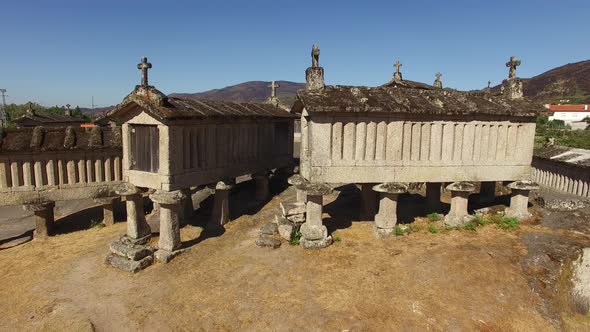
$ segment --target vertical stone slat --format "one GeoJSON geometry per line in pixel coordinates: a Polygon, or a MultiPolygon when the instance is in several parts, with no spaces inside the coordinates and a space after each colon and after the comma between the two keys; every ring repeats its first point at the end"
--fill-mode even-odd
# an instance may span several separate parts
{"type": "Polygon", "coordinates": [[[474,162],[475,161],[480,161],[481,155],[481,150],[482,130],[482,126],[481,124],[477,124],[475,125],[474,134],[473,157],[474,162]]]}
{"type": "Polygon", "coordinates": [[[47,182],[48,186],[54,186],[58,184],[57,180],[55,162],[53,159],[49,159],[46,164],[47,182]]]}
{"type": "Polygon", "coordinates": [[[509,160],[515,160],[516,156],[516,147],[519,143],[518,138],[518,128],[522,126],[514,125],[508,125],[507,136],[506,159],[509,160]]]}
{"type": "Polygon", "coordinates": [[[19,175],[20,166],[18,161],[11,161],[10,164],[11,173],[11,177],[12,187],[15,188],[20,186],[20,173],[19,175]]]}
{"type": "Polygon", "coordinates": [[[376,130],[377,124],[373,121],[371,121],[367,123],[366,145],[365,154],[364,160],[375,160],[376,146],[376,130]]]}
{"type": "Polygon", "coordinates": [[[441,123],[435,123],[431,125],[430,144],[429,160],[433,161],[437,161],[441,160],[442,144],[443,129],[441,123]]]}
{"type": "Polygon", "coordinates": [[[62,185],[66,184],[67,178],[67,173],[66,168],[62,159],[58,157],[57,162],[58,181],[58,185],[62,185]]]}
{"type": "Polygon", "coordinates": [[[402,160],[403,130],[403,122],[399,121],[396,121],[388,123],[387,128],[386,159],[389,161],[402,160]]]}
{"type": "Polygon", "coordinates": [[[43,178],[44,180],[43,172],[43,168],[40,160],[35,160],[34,163],[33,169],[35,182],[35,187],[39,188],[44,186],[44,183],[43,178]]]}
{"type": "Polygon", "coordinates": [[[488,148],[488,156],[487,160],[493,161],[497,160],[496,151],[497,153],[498,138],[498,134],[499,126],[497,125],[491,125],[490,128],[490,132],[488,148]]]}
{"type": "Polygon", "coordinates": [[[112,164],[112,159],[110,155],[108,156],[106,156],[104,160],[104,172],[105,178],[104,176],[104,181],[109,182],[113,181],[112,164]]]}
{"type": "Polygon", "coordinates": [[[431,136],[431,124],[429,123],[424,123],[421,127],[420,153],[419,161],[428,161],[429,159],[430,148],[431,136]]]}
{"type": "Polygon", "coordinates": [[[467,123],[464,128],[462,147],[461,160],[464,161],[473,161],[475,134],[475,125],[472,123],[467,123]]]}
{"type": "Polygon", "coordinates": [[[443,126],[442,149],[442,161],[449,161],[453,159],[453,153],[454,139],[455,131],[453,123],[445,123],[443,126]]]}
{"type": "Polygon", "coordinates": [[[377,125],[376,140],[376,144],[375,159],[378,160],[385,160],[387,144],[387,125],[385,121],[380,121],[377,125]]]}
{"type": "Polygon", "coordinates": [[[121,159],[119,156],[115,156],[114,161],[114,166],[113,164],[114,172],[114,180],[117,181],[121,181],[122,179],[122,173],[121,175],[122,170],[121,163],[121,159]]]}
{"type": "Polygon", "coordinates": [[[355,140],[356,124],[353,122],[347,122],[344,126],[343,130],[344,132],[343,140],[342,145],[343,143],[342,151],[343,149],[342,158],[345,160],[354,160],[355,156],[354,157],[355,149],[355,140]]]}
{"type": "Polygon", "coordinates": [[[342,146],[343,130],[343,126],[342,122],[336,122],[332,124],[332,134],[331,132],[332,140],[332,144],[331,151],[332,153],[331,158],[334,160],[341,160],[342,158],[342,152],[343,144],[342,146]]]}
{"type": "Polygon", "coordinates": [[[455,135],[454,133],[453,155],[453,161],[461,161],[462,159],[463,145],[464,128],[466,126],[462,123],[457,123],[455,126],[454,131],[455,135]]]}
{"type": "Polygon", "coordinates": [[[496,160],[501,161],[506,160],[506,152],[508,143],[507,138],[508,140],[508,125],[503,124],[499,126],[498,134],[498,138],[496,154],[496,160]]]}
{"type": "Polygon", "coordinates": [[[94,163],[92,159],[86,159],[86,163],[87,181],[89,183],[91,183],[95,181],[94,167],[94,163]]]}
{"type": "Polygon", "coordinates": [[[86,162],[83,158],[82,160],[79,160],[77,164],[78,169],[79,179],[78,179],[80,183],[86,183],[91,181],[87,181],[86,174],[86,162]]]}
{"type": "Polygon", "coordinates": [[[27,187],[29,187],[33,185],[33,174],[31,165],[31,161],[27,160],[26,160],[22,162],[23,172],[23,185],[27,187]]]}
{"type": "Polygon", "coordinates": [[[367,129],[367,125],[366,123],[362,121],[357,123],[356,127],[355,160],[359,161],[360,160],[364,160],[365,154],[366,143],[367,129]]]}
{"type": "Polygon", "coordinates": [[[8,162],[4,160],[0,160],[0,189],[5,189],[9,187],[10,185],[9,177],[9,173],[10,171],[8,166],[8,162]]]}
{"type": "Polygon", "coordinates": [[[97,156],[95,160],[95,172],[96,182],[104,182],[104,173],[102,157],[98,156],[97,156]]]}
{"type": "Polygon", "coordinates": [[[71,160],[67,160],[66,165],[67,179],[67,183],[68,185],[72,185],[76,183],[76,168],[75,161],[70,159],[71,160]]]}
{"type": "Polygon", "coordinates": [[[410,122],[404,122],[403,127],[402,151],[402,160],[406,161],[410,160],[411,156],[412,133],[412,123],[410,122]]]}
{"type": "Polygon", "coordinates": [[[420,154],[421,134],[422,124],[420,123],[413,123],[412,125],[411,140],[411,145],[410,160],[414,161],[418,161],[420,158],[420,154]]]}
{"type": "Polygon", "coordinates": [[[489,160],[490,137],[490,125],[488,124],[483,124],[481,127],[481,136],[480,151],[479,160],[489,160]]]}

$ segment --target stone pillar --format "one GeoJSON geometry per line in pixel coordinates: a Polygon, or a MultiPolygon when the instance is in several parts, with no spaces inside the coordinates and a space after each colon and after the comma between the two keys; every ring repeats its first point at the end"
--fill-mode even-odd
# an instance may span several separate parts
{"type": "Polygon", "coordinates": [[[127,230],[126,237],[132,242],[138,244],[146,244],[151,235],[151,230],[146,221],[145,216],[143,202],[143,198],[141,195],[139,190],[133,185],[129,183],[124,183],[115,188],[115,193],[121,196],[124,196],[126,201],[127,219],[127,230]]]}
{"type": "Polygon", "coordinates": [[[269,185],[269,178],[270,172],[266,171],[264,172],[256,173],[252,175],[253,179],[254,179],[256,184],[256,188],[255,199],[258,201],[263,201],[267,200],[270,194],[269,185]]]}
{"type": "Polygon", "coordinates": [[[382,183],[374,186],[372,189],[376,192],[380,192],[379,210],[375,218],[375,232],[377,237],[380,238],[391,235],[397,223],[397,202],[399,194],[407,192],[408,188],[408,185],[404,183],[382,183]]]}
{"type": "Polygon", "coordinates": [[[299,189],[304,191],[307,197],[306,210],[306,222],[301,226],[300,231],[302,236],[300,242],[306,249],[321,248],[329,246],[332,242],[332,238],[328,235],[327,228],[322,224],[323,196],[331,193],[334,190],[326,184],[322,183],[311,184],[306,182],[300,185],[299,184],[299,189]]]}
{"type": "Polygon", "coordinates": [[[510,206],[505,211],[505,215],[508,217],[512,217],[516,218],[520,220],[530,218],[532,215],[528,211],[528,197],[531,190],[539,190],[539,185],[532,181],[526,180],[521,181],[517,181],[509,184],[508,186],[511,190],[510,206]]]}
{"type": "Polygon", "coordinates": [[[178,254],[177,250],[180,249],[181,244],[180,237],[180,223],[179,216],[182,203],[187,197],[180,191],[164,192],[166,191],[157,191],[149,196],[151,200],[159,204],[160,208],[160,233],[158,245],[159,249],[154,254],[156,258],[159,262],[165,263],[169,262],[172,258],[178,254]]]}
{"type": "Polygon", "coordinates": [[[210,221],[208,225],[208,229],[213,230],[222,229],[224,225],[230,221],[229,214],[229,195],[230,191],[233,186],[229,182],[221,181],[216,184],[215,189],[214,204],[212,213],[210,221]]]}
{"type": "Polygon", "coordinates": [[[295,186],[296,190],[297,200],[299,202],[307,202],[307,196],[304,190],[300,189],[299,186],[301,186],[306,180],[299,174],[295,174],[288,179],[288,183],[291,185],[295,186]]]}
{"type": "Polygon", "coordinates": [[[490,203],[494,201],[495,200],[495,196],[496,182],[487,181],[485,182],[481,182],[480,187],[480,191],[479,198],[480,202],[485,203],[490,203]]]}
{"type": "MultiPolygon", "coordinates": [[[[182,195],[184,196],[183,200],[181,204],[180,215],[180,219],[181,225],[186,225],[189,219],[190,219],[194,212],[194,208],[192,198],[192,193],[190,188],[186,188],[181,190],[182,195]]],[[[157,202],[154,202],[154,209],[156,209],[157,202]]]]}
{"type": "Polygon", "coordinates": [[[115,221],[114,214],[114,207],[115,203],[121,198],[118,197],[103,197],[99,198],[94,198],[94,202],[98,204],[102,207],[103,211],[103,223],[105,226],[109,226],[113,225],[115,221]]]}
{"type": "Polygon", "coordinates": [[[438,211],[440,208],[441,189],[442,183],[438,182],[431,182],[426,184],[426,193],[427,207],[429,212],[438,211]]]}
{"type": "Polygon", "coordinates": [[[361,205],[361,218],[364,220],[373,220],[377,211],[377,198],[378,194],[372,189],[376,184],[369,183],[361,184],[361,198],[362,196],[361,205]]]}
{"type": "Polygon", "coordinates": [[[445,189],[451,191],[451,205],[449,213],[445,216],[444,223],[450,226],[462,226],[468,222],[473,218],[468,213],[468,195],[475,190],[475,185],[469,182],[456,182],[447,186],[445,189]]]}
{"type": "Polygon", "coordinates": [[[29,204],[24,205],[24,209],[28,211],[32,211],[34,213],[35,225],[34,237],[37,239],[44,239],[51,235],[53,231],[54,221],[54,211],[55,203],[52,201],[47,201],[43,202],[37,202],[29,204]]]}

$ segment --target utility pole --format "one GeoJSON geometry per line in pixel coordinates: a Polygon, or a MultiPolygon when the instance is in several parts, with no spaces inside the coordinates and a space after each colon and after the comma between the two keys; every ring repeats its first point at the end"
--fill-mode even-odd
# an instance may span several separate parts
{"type": "Polygon", "coordinates": [[[6,127],[8,124],[8,119],[6,111],[6,95],[4,94],[8,91],[5,89],[0,89],[0,91],[2,98],[2,105],[0,105],[0,127],[6,127]]]}
{"type": "Polygon", "coordinates": [[[94,110],[95,106],[94,102],[94,98],[92,95],[91,100],[91,109],[94,110]]]}

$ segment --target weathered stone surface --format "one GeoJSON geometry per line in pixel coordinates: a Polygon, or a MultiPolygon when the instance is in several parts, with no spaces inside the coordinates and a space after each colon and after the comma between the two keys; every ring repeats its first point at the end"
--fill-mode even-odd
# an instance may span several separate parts
{"type": "Polygon", "coordinates": [[[280,236],[284,239],[288,241],[291,241],[297,232],[299,228],[299,227],[289,223],[285,223],[287,224],[280,224],[278,227],[278,231],[280,236]]]}
{"type": "Polygon", "coordinates": [[[143,245],[149,242],[149,241],[151,237],[151,233],[140,238],[135,239],[128,236],[129,235],[124,235],[120,238],[120,242],[126,245],[143,245]]]}
{"type": "Polygon", "coordinates": [[[275,223],[270,222],[263,225],[260,230],[261,234],[270,235],[274,235],[278,234],[278,225],[275,223]]]}
{"type": "Polygon", "coordinates": [[[303,223],[305,224],[301,225],[300,231],[302,235],[302,238],[304,238],[307,240],[317,240],[326,239],[328,236],[327,228],[325,226],[321,225],[312,225],[308,223],[303,223]]]}
{"type": "Polygon", "coordinates": [[[300,174],[294,174],[294,175],[288,178],[288,180],[287,180],[290,185],[299,185],[306,181],[300,174]]]}
{"type": "Polygon", "coordinates": [[[467,192],[472,192],[475,190],[475,186],[473,183],[469,182],[455,182],[448,185],[447,184],[446,190],[450,191],[467,192]]]}
{"type": "Polygon", "coordinates": [[[510,183],[507,187],[511,189],[522,190],[528,190],[526,191],[534,190],[538,190],[540,186],[536,183],[532,181],[528,180],[524,180],[522,181],[517,181],[510,183]]]}
{"type": "Polygon", "coordinates": [[[408,191],[408,185],[405,183],[399,183],[392,182],[388,183],[383,183],[373,186],[373,190],[384,193],[395,194],[399,194],[404,193],[408,191]]]}
{"type": "Polygon", "coordinates": [[[318,249],[325,248],[332,244],[333,242],[332,237],[330,236],[328,237],[323,239],[317,240],[310,240],[303,238],[302,238],[300,242],[302,246],[306,249],[318,249]]]}
{"type": "Polygon", "coordinates": [[[311,183],[305,182],[300,185],[296,186],[296,188],[303,191],[309,196],[321,196],[330,194],[333,192],[333,188],[328,185],[329,184],[321,183],[311,183]]]}
{"type": "Polygon", "coordinates": [[[305,222],[306,221],[305,214],[294,214],[296,215],[291,215],[286,217],[287,219],[288,220],[292,222],[297,224],[301,224],[305,222]]]}
{"type": "Polygon", "coordinates": [[[281,241],[273,237],[266,235],[261,235],[256,241],[256,245],[260,247],[269,247],[275,249],[281,246],[281,241]]]}
{"type": "Polygon", "coordinates": [[[285,201],[280,203],[280,207],[281,209],[282,215],[287,217],[289,216],[296,215],[305,214],[306,210],[306,204],[302,202],[289,201],[285,201]]]}
{"type": "Polygon", "coordinates": [[[115,192],[117,195],[126,196],[134,195],[140,193],[139,189],[132,184],[127,182],[123,183],[122,183],[116,187],[115,188],[115,192]]]}
{"type": "Polygon", "coordinates": [[[142,259],[153,254],[154,248],[148,245],[136,245],[123,243],[120,239],[116,241],[112,242],[109,246],[111,253],[124,257],[131,260],[137,261],[142,259]]]}
{"type": "Polygon", "coordinates": [[[572,283],[573,281],[572,297],[576,310],[583,315],[587,315],[590,310],[590,248],[584,248],[582,254],[579,259],[574,262],[573,269],[573,274],[572,283]]]}
{"type": "Polygon", "coordinates": [[[186,198],[182,191],[178,190],[169,192],[165,191],[157,191],[153,193],[149,196],[151,200],[162,205],[167,205],[180,204],[180,202],[186,198]]]}
{"type": "Polygon", "coordinates": [[[129,272],[135,273],[140,271],[144,269],[153,263],[153,258],[151,255],[144,258],[139,261],[130,260],[114,254],[109,254],[105,259],[105,263],[119,269],[129,272]]]}
{"type": "Polygon", "coordinates": [[[451,214],[447,214],[444,219],[444,224],[453,227],[459,227],[464,225],[474,220],[475,217],[467,214],[463,215],[451,214]]]}
{"type": "Polygon", "coordinates": [[[184,249],[170,251],[162,249],[158,249],[154,254],[154,256],[158,263],[164,263],[164,264],[169,262],[175,257],[184,252],[184,249]]]}

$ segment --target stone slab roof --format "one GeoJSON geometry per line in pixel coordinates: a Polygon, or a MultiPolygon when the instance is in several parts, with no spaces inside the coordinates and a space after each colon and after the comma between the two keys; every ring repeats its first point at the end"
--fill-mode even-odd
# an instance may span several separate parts
{"type": "Polygon", "coordinates": [[[62,114],[40,114],[34,113],[36,114],[26,114],[14,120],[13,122],[17,123],[25,121],[28,119],[40,123],[49,125],[55,123],[84,123],[84,120],[79,118],[62,114]]]}
{"type": "Polygon", "coordinates": [[[239,103],[224,101],[218,101],[198,99],[187,99],[172,97],[168,97],[153,87],[147,87],[137,86],[135,90],[124,99],[125,100],[106,115],[112,117],[122,117],[124,113],[134,107],[139,106],[149,114],[155,118],[163,121],[185,119],[212,118],[297,118],[298,116],[288,112],[281,108],[271,104],[263,103],[239,103]]]}
{"type": "Polygon", "coordinates": [[[549,146],[551,147],[546,147],[535,149],[534,153],[534,157],[544,159],[577,167],[585,168],[586,169],[590,169],[590,150],[582,149],[578,149],[566,147],[558,146],[549,146]]]}
{"type": "Polygon", "coordinates": [[[46,128],[42,127],[11,129],[0,129],[0,155],[4,153],[21,152],[66,151],[85,150],[108,149],[121,149],[121,132],[120,127],[106,128],[97,127],[90,128],[71,127],[57,128],[46,128]]]}
{"type": "Polygon", "coordinates": [[[425,84],[418,86],[414,84],[408,87],[403,87],[399,85],[392,86],[388,84],[380,87],[346,86],[328,86],[320,90],[300,90],[297,95],[298,99],[293,109],[295,113],[300,113],[303,107],[309,112],[396,113],[430,114],[443,115],[461,115],[480,114],[531,117],[537,116],[543,107],[525,99],[519,100],[508,100],[499,95],[482,92],[465,92],[435,89],[425,84]]]}

